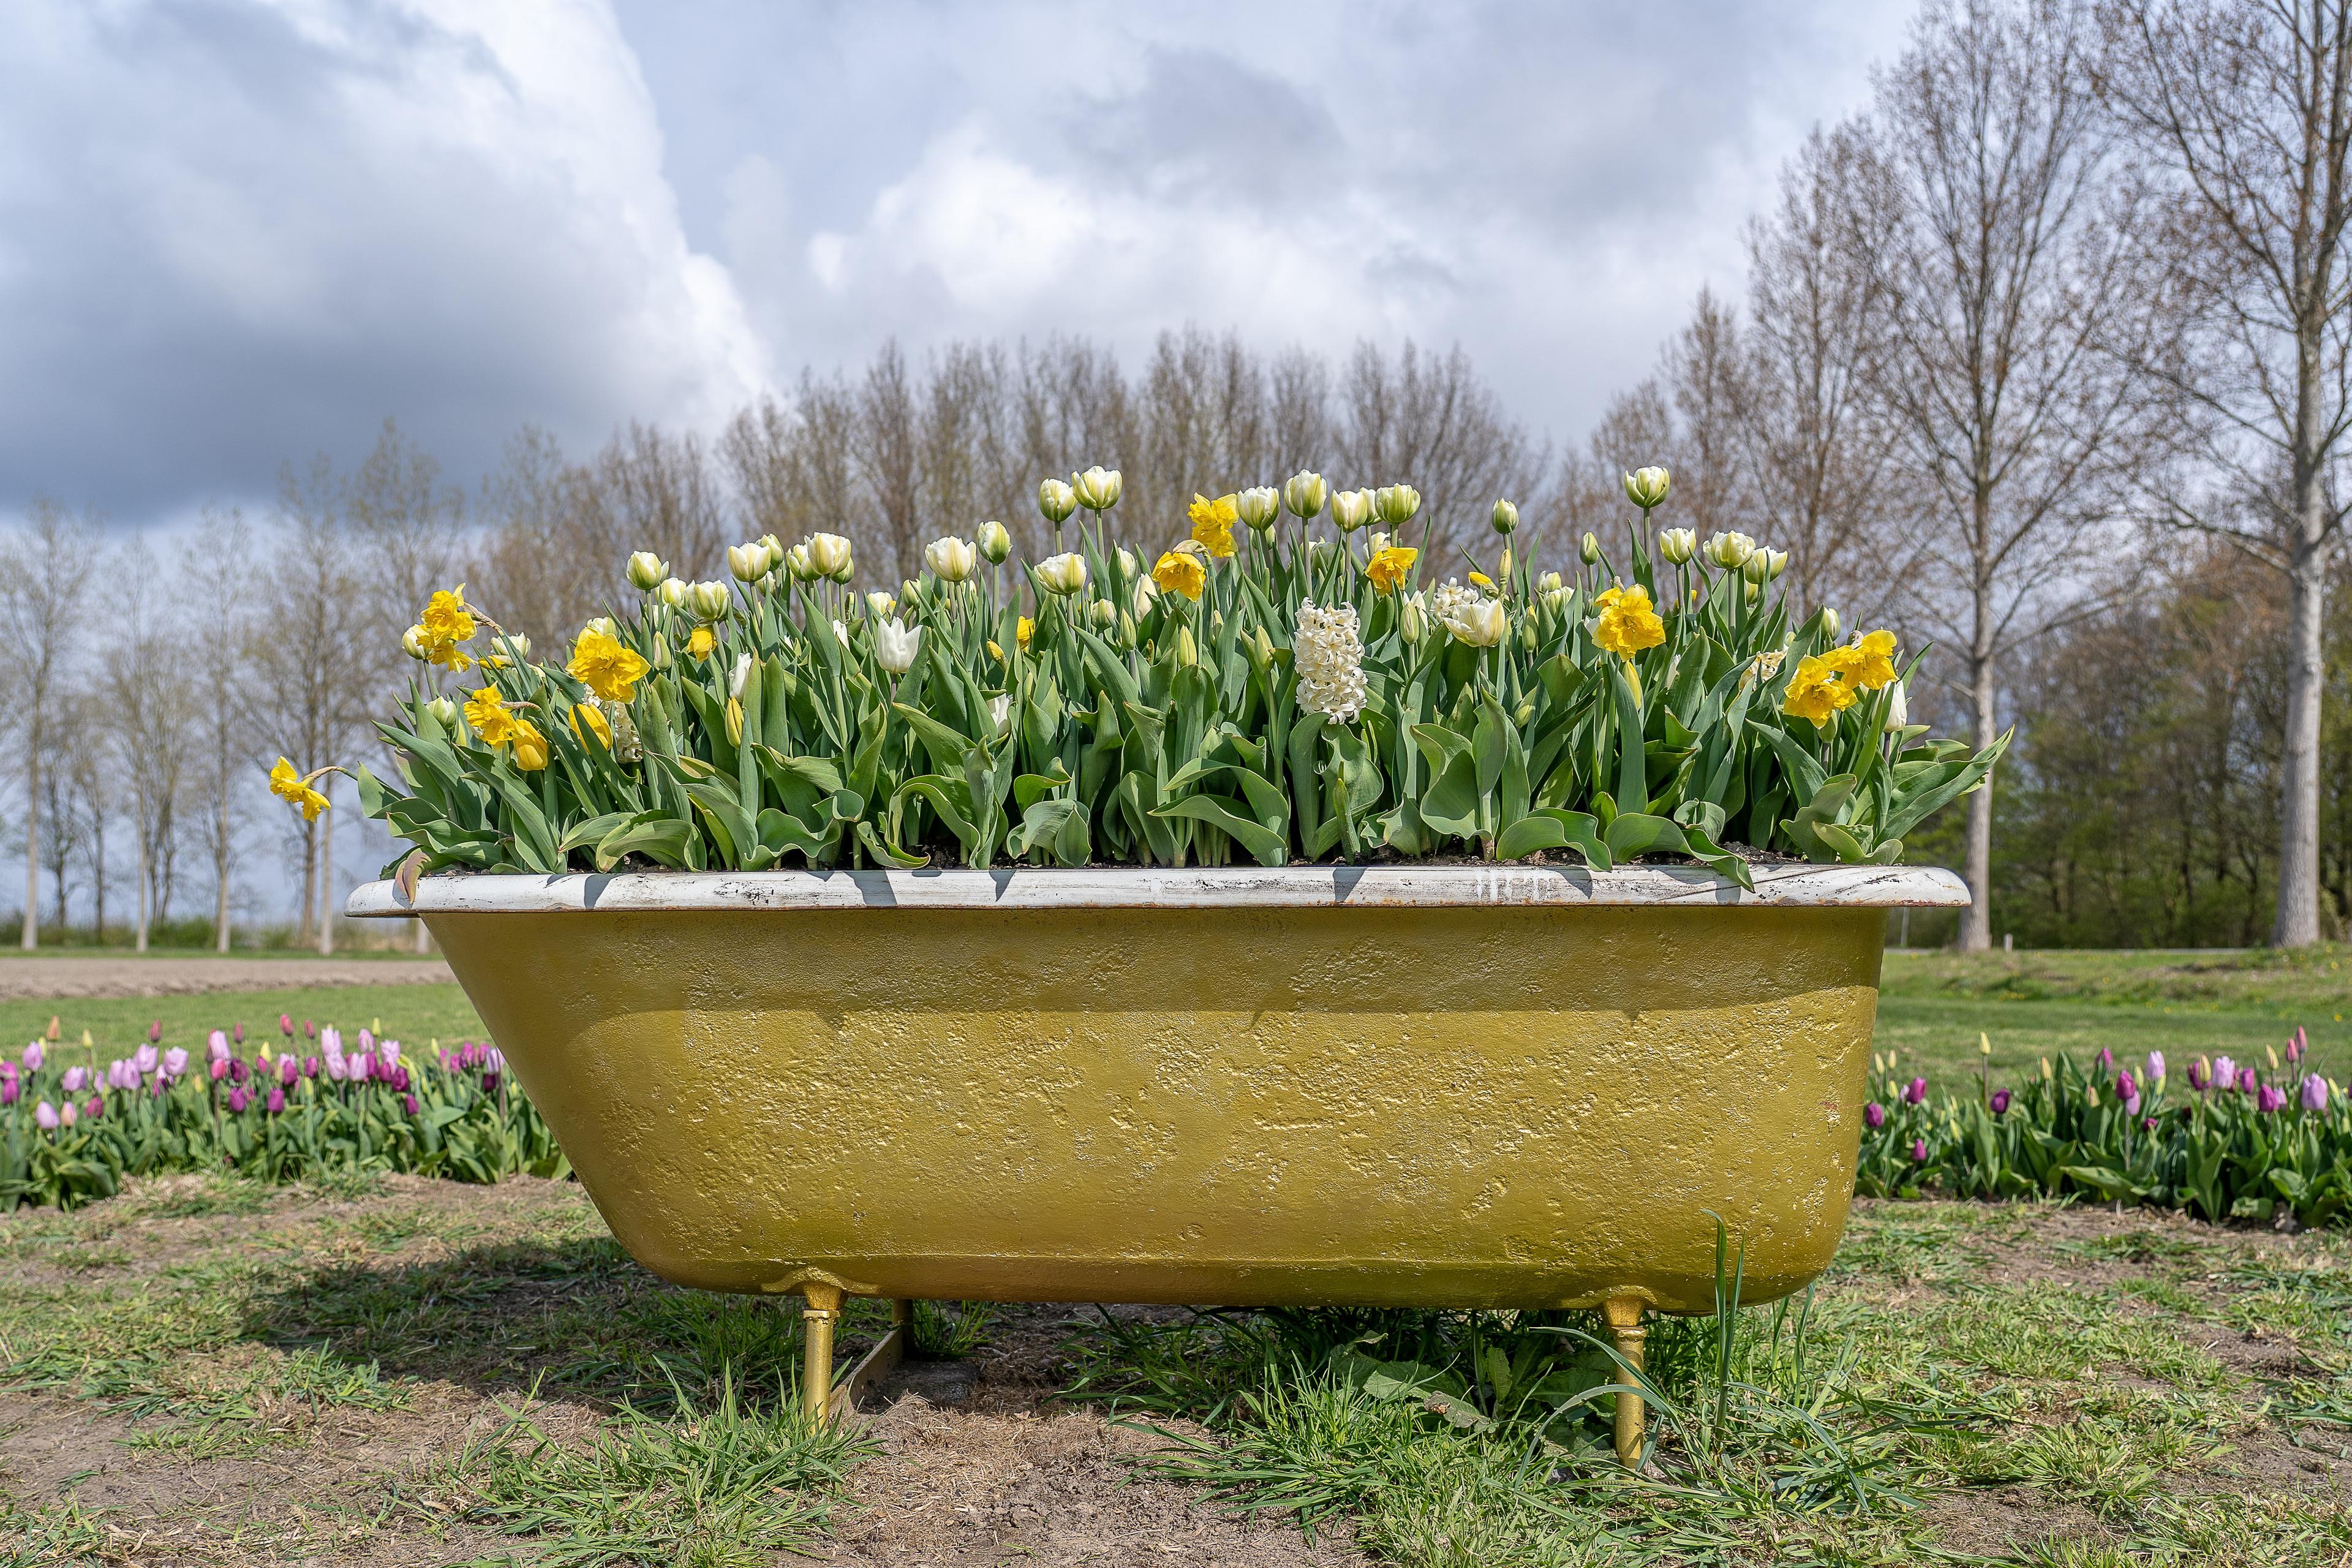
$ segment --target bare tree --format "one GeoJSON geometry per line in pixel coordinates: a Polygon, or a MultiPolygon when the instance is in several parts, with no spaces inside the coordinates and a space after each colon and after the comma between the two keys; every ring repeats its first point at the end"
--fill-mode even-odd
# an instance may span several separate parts
{"type": "MultiPolygon", "coordinates": [[[[215,944],[218,952],[228,952],[231,940],[232,879],[238,850],[239,803],[247,784],[252,722],[245,689],[258,627],[191,638],[182,658],[193,687],[188,766],[190,785],[200,806],[197,833],[213,871],[215,944]]],[[[183,555],[179,578],[189,605],[226,605],[250,601],[253,584],[250,531],[240,511],[206,506],[183,555]]]]}
{"type": "Polygon", "coordinates": [[[0,551],[0,626],[20,658],[15,706],[21,721],[26,804],[26,884],[21,943],[26,951],[37,947],[44,754],[53,742],[53,725],[61,689],[72,674],[83,633],[82,608],[94,570],[100,529],[94,515],[77,520],[48,498],[36,498],[22,526],[0,551]]]}
{"type": "Polygon", "coordinates": [[[102,658],[99,690],[108,715],[100,732],[113,754],[108,760],[129,805],[136,849],[134,946],[142,952],[149,947],[150,930],[168,900],[168,870],[178,829],[177,811],[190,768],[195,695],[192,674],[180,654],[188,639],[180,636],[171,584],[162,580],[154,555],[144,540],[133,540],[115,560],[114,636],[102,658]]]}
{"type": "Polygon", "coordinates": [[[920,511],[921,458],[918,405],[914,384],[899,347],[893,339],[876,356],[858,392],[851,449],[872,510],[874,533],[893,579],[911,576],[920,568],[923,538],[920,511]]]}
{"type": "Polygon", "coordinates": [[[2352,411],[2352,278],[2343,252],[2347,219],[2352,216],[2352,5],[2343,0],[2162,0],[2105,10],[2104,94],[2139,147],[2172,176],[2167,237],[2174,241],[2170,292],[2184,307],[2178,351],[2158,365],[2214,481],[2203,491],[2165,495],[2160,510],[2174,521],[2222,533],[2285,575],[2290,604],[2275,942],[2285,946],[2319,941],[2321,762],[2327,574],[2346,518],[2341,471],[2352,411]]]}
{"type": "MultiPolygon", "coordinates": [[[[2113,472],[2137,407],[2136,379],[2111,348],[2135,303],[2125,243],[2132,215],[2105,180],[2108,153],[2084,68],[2077,14],[2063,0],[1964,0],[1926,10],[1900,62],[1877,76],[1873,131],[1891,205],[1873,229],[1867,262],[1887,280],[1889,345],[1877,386],[1900,437],[1904,477],[1925,505],[1922,546],[1909,576],[1920,616],[1957,655],[1969,694],[1972,743],[1989,745],[1998,733],[2000,660],[2070,610],[2068,589],[2091,559],[2096,523],[2112,515],[2113,472]]],[[[1966,858],[1973,901],[1961,924],[1961,946],[1979,950],[1990,943],[1992,795],[1990,784],[1969,796],[1966,858]]]]}
{"type": "Polygon", "coordinates": [[[1424,508],[1413,526],[1435,560],[1486,538],[1486,521],[1496,500],[1528,497],[1534,491],[1550,458],[1504,410],[1498,395],[1475,372],[1458,345],[1444,356],[1425,355],[1407,341],[1392,360],[1370,342],[1358,344],[1339,391],[1341,414],[1332,457],[1350,485],[1375,485],[1409,480],[1424,493],[1424,508]]]}

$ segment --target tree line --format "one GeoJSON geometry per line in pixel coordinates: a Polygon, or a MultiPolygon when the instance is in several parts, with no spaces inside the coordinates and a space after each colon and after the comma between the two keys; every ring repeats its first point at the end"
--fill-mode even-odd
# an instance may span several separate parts
{"type": "Polygon", "coordinates": [[[995,518],[1037,549],[1036,480],[1099,462],[1125,471],[1120,525],[1152,544],[1181,532],[1186,502],[1313,468],[1349,486],[1411,479],[1425,495],[1419,542],[1445,575],[1504,497],[1557,553],[1585,531],[1622,538],[1622,471],[1656,462],[1673,468],[1672,521],[1747,532],[1789,551],[1801,592],[1933,648],[1912,708],[1981,744],[2013,724],[2019,736],[1993,784],[1913,848],[1961,865],[1977,895],[1954,940],[2295,944],[2341,933],[2352,907],[2352,731],[2345,720],[2344,463],[2352,375],[2343,227],[2352,210],[2352,0],[2093,5],[2063,0],[1937,0],[1856,113],[1810,136],[1748,226],[1738,289],[1702,291],[1651,374],[1622,392],[1582,443],[1556,447],[1518,420],[1464,351],[1366,343],[1336,357],[1192,327],[1164,332],[1138,364],[1086,338],[947,343],[917,359],[892,342],[856,369],[811,370],[709,436],[633,423],[586,454],[527,427],[470,492],[389,424],[362,464],[289,467],[265,517],[211,511],[173,563],[134,542],[101,566],[90,520],[37,501],[16,534],[1,608],[28,660],[20,679],[28,942],[44,894],[62,920],[69,887],[128,900],[141,927],[202,890],[225,942],[239,857],[269,834],[303,887],[302,930],[330,942],[338,876],[334,841],[315,827],[249,816],[261,765],[281,752],[304,769],[367,754],[368,721],[408,674],[398,635],[431,587],[463,578],[505,624],[554,640],[621,601],[625,554],[650,548],[684,575],[722,575],[725,545],[764,533],[845,532],[874,585],[916,574],[927,540],[995,518]],[[213,605],[263,606],[225,631],[213,605]]]}

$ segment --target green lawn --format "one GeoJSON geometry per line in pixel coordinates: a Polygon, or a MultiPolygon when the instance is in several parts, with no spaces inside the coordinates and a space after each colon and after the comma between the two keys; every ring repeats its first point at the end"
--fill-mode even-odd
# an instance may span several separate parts
{"type": "Polygon", "coordinates": [[[2054,951],[1964,956],[1942,952],[1890,953],[1885,961],[1878,1016],[1877,1044],[1898,1049],[1934,1082],[1978,1071],[1979,1034],[1990,1043],[1994,1080],[2036,1070],[2039,1057],[2067,1052],[2086,1059],[2105,1047],[2131,1060],[2162,1049],[2176,1072],[2200,1052],[2264,1064],[2266,1047],[2283,1051],[2297,1024],[2307,1030],[2317,1069],[2342,1080],[2352,1069],[2352,975],[2346,948],[2336,946],[2291,954],[2262,951],[2204,953],[2054,951]]]}
{"type": "Polygon", "coordinates": [[[278,1040],[278,1018],[290,1014],[299,1033],[304,1020],[340,1026],[348,1037],[362,1026],[374,1028],[421,1050],[431,1041],[487,1037],[481,1022],[458,985],[426,984],[224,992],[182,996],[68,999],[43,1002],[0,1002],[0,1038],[11,1054],[44,1032],[52,1015],[59,1020],[64,1059],[76,1059],[84,1030],[92,1037],[92,1057],[101,1061],[127,1054],[146,1039],[150,1024],[162,1021],[163,1046],[181,1046],[200,1056],[210,1030],[244,1023],[249,1039],[278,1040]]]}

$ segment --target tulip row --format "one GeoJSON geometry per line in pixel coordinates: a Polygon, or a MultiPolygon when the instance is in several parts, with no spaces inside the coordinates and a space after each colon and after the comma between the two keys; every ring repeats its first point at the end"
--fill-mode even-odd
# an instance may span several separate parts
{"type": "Polygon", "coordinates": [[[405,1055],[399,1043],[362,1029],[348,1054],[339,1031],[330,1026],[298,1047],[288,1019],[282,1044],[243,1054],[243,1030],[212,1032],[201,1065],[181,1047],[160,1048],[154,1039],[104,1068],[52,1064],[42,1043],[32,1043],[16,1060],[0,1060],[0,1209],[24,1204],[68,1205],[113,1194],[126,1176],[226,1167],[268,1181],[286,1181],[331,1171],[391,1171],[488,1184],[520,1171],[559,1177],[570,1168],[533,1106],[509,1084],[503,1058],[495,1047],[467,1043],[425,1060],[405,1055]]]}
{"type": "MultiPolygon", "coordinates": [[[[2000,751],[1931,741],[1907,721],[1895,637],[1843,638],[1833,609],[1799,616],[1776,584],[1788,558],[1741,535],[1651,527],[1669,479],[1654,468],[1626,476],[1630,523],[1618,563],[1588,533],[1570,572],[1541,571],[1507,500],[1492,510],[1491,558],[1462,554],[1467,580],[1424,581],[1423,547],[1406,542],[1423,502],[1410,485],[1334,493],[1318,474],[1192,503],[1188,535],[1154,557],[1113,543],[1107,521],[1122,491],[1118,473],[1097,468],[1041,487],[1055,552],[1008,571],[1012,540],[1001,522],[930,543],[919,578],[858,595],[850,542],[822,532],[789,548],[772,536],[730,549],[730,581],[685,583],[648,552],[627,564],[641,601],[581,630],[564,663],[543,662],[457,589],[435,594],[404,640],[429,672],[383,734],[399,762],[397,784],[358,770],[363,807],[415,847],[409,871],[874,866],[1285,863],[1465,853],[1500,859],[1565,854],[1598,868],[1643,854],[1690,857],[1748,882],[1740,844],[1854,863],[1894,861],[1906,831],[1979,783],[2000,751]]],[[[326,806],[315,780],[283,763],[272,786],[310,816],[326,806]]]]}
{"type": "Polygon", "coordinates": [[[2067,1058],[2042,1060],[2040,1076],[2013,1089],[1980,1084],[1977,1094],[1929,1100],[1924,1078],[1904,1079],[1892,1053],[1874,1058],[1856,1186],[1865,1195],[1914,1198],[1931,1192],[1972,1198],[2078,1195],[2185,1209],[2210,1221],[2291,1215],[2302,1226],[2352,1223],[2352,1110],[2342,1087],[2305,1067],[2304,1034],[2298,1029],[2282,1061],[2273,1050],[2267,1068],[2201,1057],[2175,1076],[2159,1051],[2137,1066],[2118,1066],[2108,1050],[2084,1069],[2067,1058]]]}

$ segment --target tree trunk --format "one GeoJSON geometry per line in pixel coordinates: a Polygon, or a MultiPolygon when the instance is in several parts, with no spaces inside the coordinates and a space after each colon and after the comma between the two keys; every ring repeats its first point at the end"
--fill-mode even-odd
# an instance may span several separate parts
{"type": "Polygon", "coordinates": [[[134,950],[143,954],[149,947],[151,870],[148,837],[142,822],[139,834],[139,858],[134,950]]]}
{"type": "MultiPolygon", "coordinates": [[[[1968,796],[1969,811],[1966,827],[1966,879],[1971,892],[1971,902],[1962,918],[1958,947],[1969,952],[1989,951],[1991,945],[1990,879],[1993,774],[1989,773],[1982,785],[1968,796]]],[[[1996,736],[1994,664],[1990,653],[1971,662],[1971,746],[1981,752],[1996,736]]]]}
{"type": "Polygon", "coordinates": [[[310,823],[304,826],[301,903],[297,942],[315,939],[314,917],[318,880],[318,855],[320,830],[318,823],[310,823]]]}
{"type": "Polygon", "coordinates": [[[2278,947],[2309,946],[2319,942],[2319,782],[2326,565],[2326,500],[2321,483],[2320,331],[2312,329],[2300,345],[2295,442],[2290,482],[2289,552],[2290,604],[2286,708],[2284,736],[2279,883],[2273,942],[2278,947]]]}
{"type": "Polygon", "coordinates": [[[39,764],[41,727],[37,717],[31,728],[26,755],[26,787],[27,795],[26,886],[21,939],[21,948],[30,952],[37,947],[38,931],[39,858],[38,810],[40,780],[39,764]]]}
{"type": "MultiPolygon", "coordinates": [[[[322,955],[331,955],[334,951],[334,919],[332,830],[331,818],[322,812],[320,826],[320,883],[318,905],[318,951],[322,955]]],[[[331,796],[334,780],[331,774],[319,780],[320,792],[331,796]]]]}
{"type": "Polygon", "coordinates": [[[230,952],[230,916],[231,901],[229,881],[228,799],[225,781],[224,787],[215,805],[215,863],[216,893],[215,914],[215,947],[220,953],[230,952]]]}

